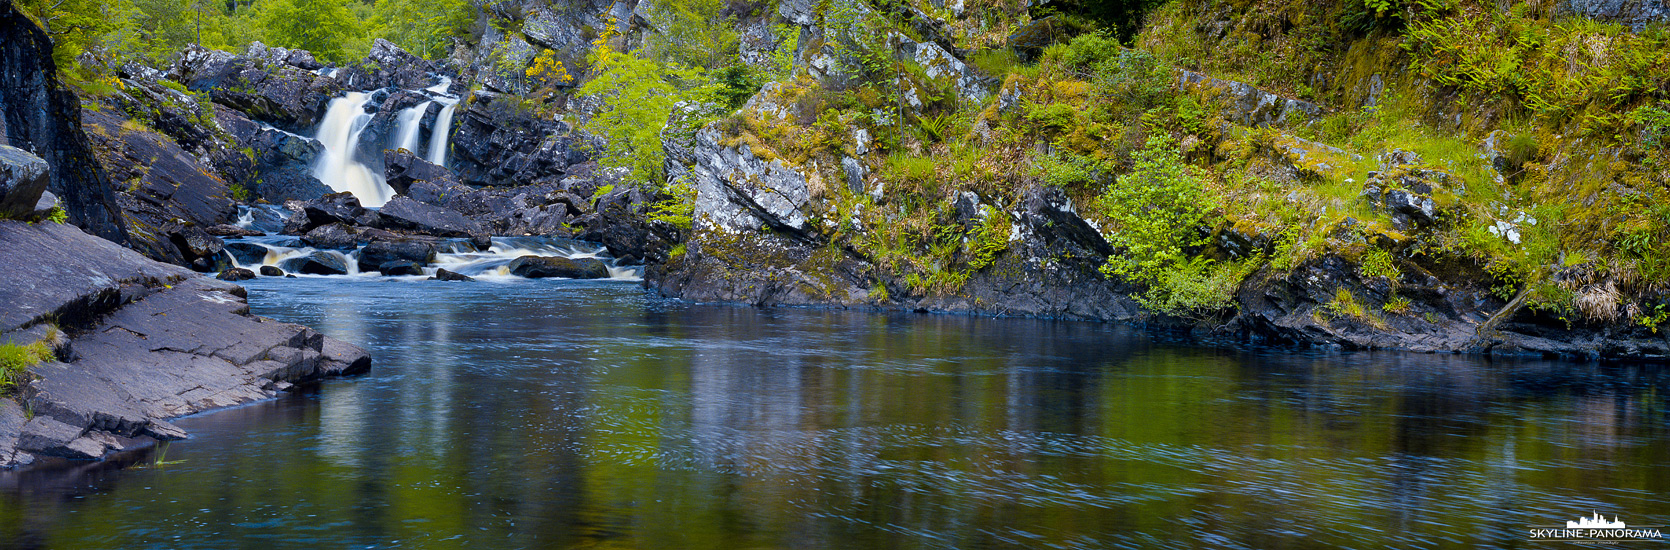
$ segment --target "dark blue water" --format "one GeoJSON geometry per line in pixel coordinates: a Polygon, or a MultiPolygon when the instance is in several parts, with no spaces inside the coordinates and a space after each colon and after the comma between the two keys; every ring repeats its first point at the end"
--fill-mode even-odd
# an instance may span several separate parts
{"type": "Polygon", "coordinates": [[[252,280],[249,299],[255,312],[365,345],[377,358],[371,375],[322,384],[276,400],[180,420],[196,437],[80,469],[0,474],[0,546],[63,548],[1215,548],[1558,547],[1528,538],[1532,526],[1559,525],[1596,511],[1636,526],[1670,524],[1670,446],[1665,373],[1656,367],[1489,361],[1471,357],[1372,353],[1338,354],[1206,349],[1104,324],[817,310],[698,306],[650,298],[632,283],[551,281],[453,283],[339,278],[252,280]]]}

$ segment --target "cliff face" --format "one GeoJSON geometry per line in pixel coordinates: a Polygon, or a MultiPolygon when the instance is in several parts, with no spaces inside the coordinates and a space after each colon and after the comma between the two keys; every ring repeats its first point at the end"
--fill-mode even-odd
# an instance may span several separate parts
{"type": "Polygon", "coordinates": [[[78,97],[57,80],[57,68],[52,57],[52,45],[45,32],[15,8],[10,0],[0,0],[0,109],[4,116],[4,136],[8,144],[32,152],[48,161],[53,168],[49,190],[61,199],[72,223],[111,241],[125,243],[128,239],[107,177],[94,157],[81,127],[81,107],[78,97]]]}

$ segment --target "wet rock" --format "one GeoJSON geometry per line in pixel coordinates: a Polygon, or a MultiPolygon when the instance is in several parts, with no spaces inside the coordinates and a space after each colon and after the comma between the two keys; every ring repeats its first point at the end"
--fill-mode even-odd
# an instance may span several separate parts
{"type": "Polygon", "coordinates": [[[432,84],[432,78],[428,75],[437,69],[428,61],[408,52],[391,42],[379,38],[374,40],[366,60],[374,65],[380,82],[386,81],[388,85],[406,89],[414,89],[426,87],[432,84]]]}
{"type": "Polygon", "coordinates": [[[233,268],[220,272],[215,278],[225,281],[242,281],[256,278],[255,272],[244,268],[233,268]]]}
{"type": "Polygon", "coordinates": [[[655,222],[648,219],[652,199],[636,188],[612,191],[598,200],[592,219],[576,237],[585,240],[601,243],[622,263],[658,262],[665,259],[667,252],[678,242],[678,229],[664,222],[655,222]]]}
{"type": "Polygon", "coordinates": [[[312,166],[323,152],[323,144],[299,135],[256,123],[237,111],[216,105],[216,121],[230,133],[241,150],[239,157],[226,159],[220,166],[223,172],[252,193],[251,199],[263,199],[276,204],[291,200],[311,200],[332,193],[331,189],[313,175],[312,166]]]}
{"type": "Polygon", "coordinates": [[[244,228],[228,224],[218,224],[204,228],[208,234],[219,237],[239,237],[262,236],[266,234],[262,231],[244,228]]]}
{"type": "Polygon", "coordinates": [[[32,215],[50,181],[48,165],[46,161],[27,152],[10,146],[0,145],[0,218],[21,219],[32,215]]]}
{"type": "Polygon", "coordinates": [[[403,239],[399,240],[379,240],[371,242],[361,249],[358,255],[358,262],[360,271],[376,271],[385,263],[396,261],[407,261],[425,265],[433,263],[437,254],[437,247],[433,241],[413,239],[403,239]]]}
{"type": "Polygon", "coordinates": [[[453,281],[474,281],[475,279],[471,277],[447,270],[443,268],[437,270],[435,274],[428,280],[453,281]]]}
{"type": "Polygon", "coordinates": [[[277,277],[284,276],[285,272],[281,269],[275,266],[264,265],[259,267],[259,272],[261,276],[277,277]]]}
{"type": "Polygon", "coordinates": [[[343,256],[323,251],[317,251],[302,257],[292,258],[281,263],[280,267],[287,272],[317,275],[343,275],[348,273],[348,267],[343,256]]]}
{"type": "Polygon", "coordinates": [[[357,240],[353,228],[343,223],[332,223],[315,228],[302,237],[303,242],[312,247],[323,249],[352,250],[357,247],[357,240]]]}
{"type": "MultiPolygon", "coordinates": [[[[400,195],[411,195],[410,187],[417,181],[430,182],[436,189],[445,190],[460,187],[457,179],[449,170],[429,162],[408,151],[395,149],[383,150],[385,182],[400,195]]],[[[431,204],[440,204],[429,200],[419,201],[431,204]]],[[[433,199],[438,202],[439,197],[433,199]]]]}
{"type": "Polygon", "coordinates": [[[303,234],[322,225],[337,223],[352,225],[369,226],[376,217],[376,213],[369,211],[361,206],[359,200],[349,192],[344,192],[325,195],[301,204],[299,208],[285,224],[284,234],[303,234]]]}
{"type": "Polygon", "coordinates": [[[263,263],[268,251],[266,247],[259,244],[248,242],[233,242],[225,244],[225,250],[232,255],[236,262],[240,265],[259,265],[263,263]]]}
{"type": "Polygon", "coordinates": [[[396,196],[383,206],[379,212],[379,225],[384,228],[394,230],[407,230],[440,237],[468,237],[484,233],[477,224],[455,211],[418,202],[406,196],[396,196]]]}
{"type": "Polygon", "coordinates": [[[594,258],[580,258],[574,259],[559,257],[537,256],[521,256],[506,265],[512,275],[529,278],[550,278],[555,277],[575,279],[595,279],[610,277],[605,263],[594,258]]]}
{"type": "Polygon", "coordinates": [[[462,183],[481,186],[532,185],[557,182],[574,172],[574,167],[590,161],[588,152],[603,144],[576,133],[566,122],[534,118],[517,108],[513,97],[476,93],[477,100],[459,113],[451,147],[452,155],[448,164],[462,183]]]}
{"type": "Polygon", "coordinates": [[[386,276],[415,276],[423,274],[422,265],[414,262],[401,260],[383,262],[376,270],[386,276]]]}

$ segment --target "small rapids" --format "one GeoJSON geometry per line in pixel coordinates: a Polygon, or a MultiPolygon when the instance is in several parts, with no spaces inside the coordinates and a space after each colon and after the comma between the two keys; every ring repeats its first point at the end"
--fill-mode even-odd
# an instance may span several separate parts
{"type": "Polygon", "coordinates": [[[353,250],[334,250],[312,247],[296,236],[277,234],[283,223],[282,209],[271,205],[256,208],[240,207],[237,226],[265,231],[268,235],[226,240],[229,247],[247,246],[238,243],[253,244],[265,249],[265,254],[256,259],[249,255],[233,254],[234,265],[257,272],[264,266],[279,267],[288,275],[305,276],[326,276],[293,273],[291,262],[319,253],[335,257],[344,264],[350,277],[376,277],[397,280],[422,280],[434,276],[440,269],[482,280],[520,280],[524,278],[511,274],[508,266],[515,259],[525,256],[560,257],[572,259],[591,258],[604,262],[610,277],[600,280],[642,281],[642,266],[619,266],[603,246],[591,242],[547,236],[494,237],[488,250],[478,250],[468,238],[435,238],[436,254],[433,263],[422,268],[422,275],[386,276],[374,270],[360,270],[359,258],[365,242],[353,250]]]}

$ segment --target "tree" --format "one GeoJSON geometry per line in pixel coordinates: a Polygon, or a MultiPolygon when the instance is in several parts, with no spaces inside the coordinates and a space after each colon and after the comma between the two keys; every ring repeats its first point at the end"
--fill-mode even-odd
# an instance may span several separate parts
{"type": "Polygon", "coordinates": [[[107,36],[123,27],[131,17],[134,10],[133,5],[127,0],[20,0],[15,3],[19,10],[34,19],[54,41],[53,58],[60,68],[72,67],[75,57],[90,48],[104,45],[107,36]]]}
{"type": "Polygon", "coordinates": [[[264,6],[263,21],[267,37],[276,45],[307,50],[319,58],[332,61],[346,61],[345,45],[359,31],[360,23],[343,0],[275,0],[272,4],[264,6]]]}
{"type": "Polygon", "coordinates": [[[466,37],[476,16],[475,8],[466,0],[378,0],[374,6],[371,22],[376,34],[419,56],[431,59],[446,55],[449,39],[466,37]]]}
{"type": "Polygon", "coordinates": [[[707,104],[715,99],[715,87],[708,82],[703,71],[674,62],[663,64],[627,52],[617,51],[609,43],[614,33],[608,31],[595,42],[591,62],[596,77],[579,88],[577,94],[599,97],[605,106],[586,123],[586,129],[608,138],[608,146],[600,163],[606,166],[630,169],[627,180],[661,184],[665,155],[660,134],[674,110],[681,103],[707,104]]]}

